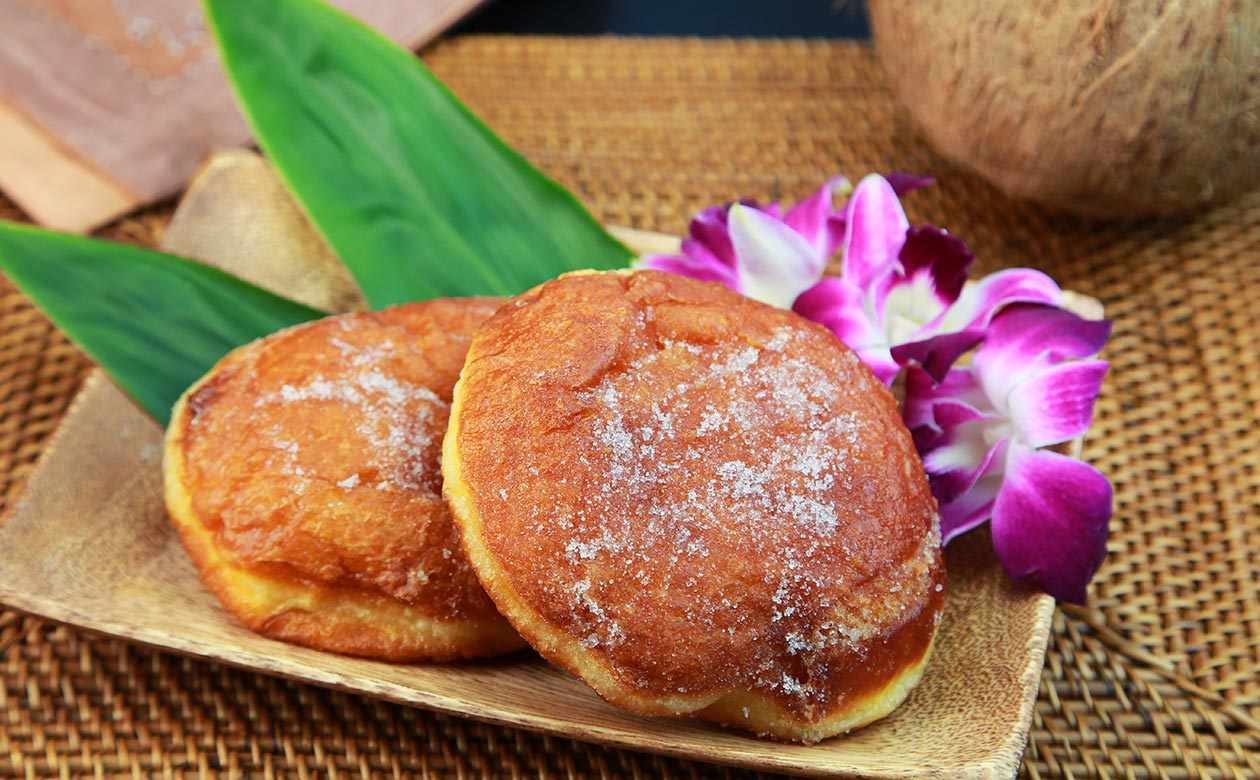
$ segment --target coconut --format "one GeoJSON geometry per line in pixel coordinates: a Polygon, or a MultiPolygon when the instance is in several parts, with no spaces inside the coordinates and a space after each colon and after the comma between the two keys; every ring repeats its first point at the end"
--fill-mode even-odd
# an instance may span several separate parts
{"type": "Polygon", "coordinates": [[[869,0],[868,8],[879,55],[890,82],[930,142],[941,154],[981,174],[1007,193],[1086,214],[1109,217],[1164,215],[1219,202],[1260,186],[1260,3],[1248,0],[1222,2],[1158,0],[869,0]]]}

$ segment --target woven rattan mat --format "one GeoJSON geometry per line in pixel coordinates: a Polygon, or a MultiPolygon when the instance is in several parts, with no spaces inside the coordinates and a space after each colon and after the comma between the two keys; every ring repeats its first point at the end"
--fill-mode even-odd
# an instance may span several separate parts
{"type": "MultiPolygon", "coordinates": [[[[423,54],[437,72],[511,143],[574,190],[604,222],[679,233],[693,210],[737,196],[796,199],[833,174],[902,169],[932,173],[941,183],[907,199],[912,221],[940,224],[970,241],[984,272],[1008,265],[1039,266],[1068,287],[1101,298],[1116,322],[1111,371],[1086,455],[1116,483],[1116,509],[1110,557],[1096,580],[1089,609],[1057,614],[1023,771],[1028,777],[1260,777],[1260,400],[1260,193],[1203,215],[1136,225],[1096,225],[1011,202],[978,179],[953,168],[929,151],[892,100],[869,48],[845,43],[467,37],[446,41],[423,54]]],[[[159,776],[557,778],[744,777],[739,771],[581,744],[391,705],[143,649],[0,610],[0,776],[159,776]]],[[[0,502],[10,502],[89,364],[0,278],[0,502]]],[[[168,205],[105,229],[106,236],[152,244],[166,221],[168,205]]],[[[24,218],[0,198],[0,218],[24,218]]]]}

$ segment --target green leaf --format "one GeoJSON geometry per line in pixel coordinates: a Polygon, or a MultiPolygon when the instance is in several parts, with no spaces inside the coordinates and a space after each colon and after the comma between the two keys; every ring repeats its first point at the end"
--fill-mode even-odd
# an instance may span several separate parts
{"type": "Polygon", "coordinates": [[[373,307],[435,297],[480,294],[514,294],[575,268],[624,268],[633,254],[604,231],[569,191],[545,176],[502,142],[411,54],[353,18],[317,0],[206,0],[207,15],[231,80],[258,141],[314,223],[349,268],[373,307]]]}
{"type": "Polygon", "coordinates": [[[154,418],[165,425],[176,399],[231,349],[291,325],[320,317],[323,313],[270,293],[209,266],[143,248],[46,231],[19,224],[0,222],[0,270],[32,299],[77,345],[102,367],[154,418]]]}

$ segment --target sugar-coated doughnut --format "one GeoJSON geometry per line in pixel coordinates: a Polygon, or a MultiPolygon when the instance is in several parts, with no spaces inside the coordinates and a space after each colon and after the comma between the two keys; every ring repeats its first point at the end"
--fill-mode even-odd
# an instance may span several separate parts
{"type": "Polygon", "coordinates": [[[165,494],[169,513],[208,588],[248,627],[268,636],[319,649],[395,661],[445,660],[495,655],[525,646],[521,639],[499,615],[467,564],[441,490],[439,456],[453,389],[473,331],[503,302],[498,299],[452,299],[405,305],[380,312],[340,315],[290,328],[232,351],[178,401],[165,440],[165,494]]]}
{"type": "Polygon", "coordinates": [[[922,466],[891,394],[832,333],[794,314],[752,301],[719,285],[651,271],[568,274],[509,301],[475,335],[456,391],[442,457],[445,489],[470,562],[502,613],[545,658],[581,677],[609,702],[643,714],[695,716],[787,740],[811,742],[866,724],[896,708],[922,676],[942,609],[944,577],[937,510],[922,466]]]}

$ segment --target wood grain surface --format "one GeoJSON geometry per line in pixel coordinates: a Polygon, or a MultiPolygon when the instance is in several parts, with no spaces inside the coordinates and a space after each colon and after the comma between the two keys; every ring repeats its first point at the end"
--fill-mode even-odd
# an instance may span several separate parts
{"type": "MultiPolygon", "coordinates": [[[[62,230],[86,231],[136,207],[180,190],[205,156],[215,148],[248,143],[250,136],[218,61],[197,0],[0,0],[0,187],[39,223],[62,230]]],[[[483,0],[334,0],[336,4],[410,48],[420,47],[455,23],[483,0]]]]}
{"type": "MultiPolygon", "coordinates": [[[[640,718],[608,706],[578,681],[526,652],[494,661],[445,665],[393,665],[318,652],[265,639],[241,627],[201,585],[164,512],[160,485],[161,430],[98,372],[89,379],[0,530],[0,602],[25,611],[105,634],[252,669],[488,721],[634,749],[803,775],[890,778],[931,777],[1011,777],[1019,766],[1037,689],[1054,602],[1010,582],[996,563],[984,531],[957,540],[947,549],[948,597],[936,645],[923,682],[893,715],[857,732],[812,746],[782,745],[696,721],[640,718]]],[[[304,220],[276,216],[292,206],[279,202],[269,169],[240,157],[240,162],[208,166],[192,187],[165,245],[168,250],[238,263],[260,239],[275,242],[277,223],[298,243],[313,238],[304,220]],[[257,218],[244,225],[224,216],[221,199],[196,197],[226,182],[231,175],[234,204],[254,208],[257,218]]],[[[276,254],[252,257],[262,278],[276,254]]]]}

